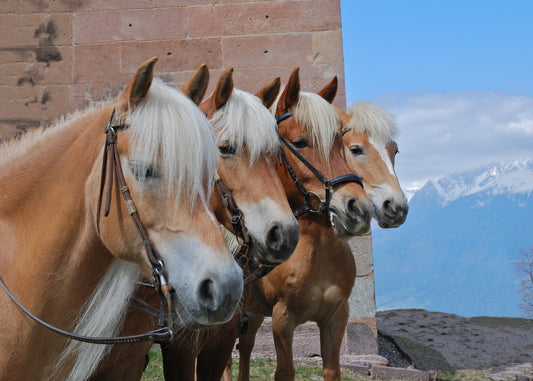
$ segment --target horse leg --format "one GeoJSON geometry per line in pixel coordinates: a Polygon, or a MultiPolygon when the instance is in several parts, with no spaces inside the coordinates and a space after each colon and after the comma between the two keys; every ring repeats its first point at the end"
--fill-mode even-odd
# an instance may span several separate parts
{"type": "Polygon", "coordinates": [[[220,381],[224,374],[225,369],[229,361],[231,361],[231,355],[233,347],[235,343],[236,331],[229,330],[223,339],[214,347],[209,349],[205,349],[198,355],[197,360],[196,373],[197,371],[197,381],[220,381]]]}
{"type": "Polygon", "coordinates": [[[178,350],[178,344],[172,342],[161,346],[163,360],[164,380],[183,381],[195,381],[195,365],[196,357],[194,352],[192,349],[188,350],[178,350]]]}
{"type": "Polygon", "coordinates": [[[341,381],[340,362],[340,350],[348,318],[348,305],[346,301],[341,307],[330,316],[328,318],[318,322],[320,333],[321,354],[323,359],[323,376],[325,381],[341,381]]]}
{"type": "Polygon", "coordinates": [[[264,320],[264,316],[251,315],[250,313],[249,317],[247,331],[239,336],[239,342],[238,346],[239,352],[239,370],[238,381],[248,381],[250,378],[250,365],[251,355],[255,342],[256,333],[261,326],[264,320]]]}
{"type": "Polygon", "coordinates": [[[285,305],[279,304],[274,306],[272,317],[272,327],[277,359],[277,365],[275,375],[275,381],[290,381],[295,379],[295,371],[293,361],[293,353],[292,349],[294,329],[295,329],[297,325],[296,320],[285,305]]]}

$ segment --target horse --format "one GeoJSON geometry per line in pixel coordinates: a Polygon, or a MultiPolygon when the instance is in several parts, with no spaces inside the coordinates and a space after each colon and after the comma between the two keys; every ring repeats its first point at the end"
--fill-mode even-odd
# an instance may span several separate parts
{"type": "MultiPolygon", "coordinates": [[[[228,233],[236,231],[231,222],[235,214],[230,212],[229,204],[235,204],[242,213],[238,216],[251,239],[245,244],[246,252],[238,254],[236,259],[248,270],[248,261],[252,254],[258,263],[269,266],[280,263],[288,259],[296,247],[299,235],[299,225],[292,212],[276,170],[276,155],[279,149],[279,141],[276,132],[276,121],[267,108],[275,101],[281,82],[277,77],[253,95],[233,87],[233,69],[229,68],[220,77],[213,93],[199,107],[213,126],[217,142],[217,161],[218,175],[228,189],[231,202],[227,202],[216,192],[212,193],[211,203],[217,218],[228,233]]],[[[194,380],[196,370],[199,380],[211,379],[218,381],[230,356],[237,334],[237,328],[240,318],[239,308],[232,320],[221,326],[201,331],[178,330],[174,340],[161,346],[163,354],[166,379],[194,380]]],[[[140,380],[144,366],[144,357],[151,346],[136,344],[128,347],[116,346],[90,380],[140,380]]],[[[199,104],[204,93],[190,92],[197,88],[206,89],[209,74],[206,66],[202,65],[181,89],[199,104]]],[[[138,310],[131,308],[127,316],[125,330],[127,332],[150,328],[154,323],[138,310]]],[[[243,242],[243,237],[239,237],[238,248],[243,242]]],[[[235,243],[235,236],[226,236],[235,243]]],[[[226,191],[223,197],[229,197],[226,191]]]]}
{"type": "Polygon", "coordinates": [[[397,128],[393,116],[386,110],[374,104],[363,101],[357,101],[348,109],[347,113],[337,108],[335,108],[342,122],[341,133],[343,140],[343,153],[350,169],[362,178],[365,191],[371,200],[373,209],[373,216],[381,228],[396,228],[405,222],[409,210],[407,199],[401,188],[394,169],[395,157],[398,152],[398,146],[394,139],[397,134],[397,128]]]}
{"type": "Polygon", "coordinates": [[[30,315],[55,330],[74,331],[79,335],[110,336],[115,334],[122,321],[136,281],[144,277],[158,284],[168,303],[167,321],[173,315],[178,316],[175,324],[191,328],[208,327],[228,321],[233,315],[243,291],[242,270],[232,258],[209,204],[216,168],[214,135],[204,116],[189,98],[153,77],[156,58],[152,58],[141,65],[122,93],[114,100],[77,113],[51,127],[28,133],[18,140],[3,144],[0,155],[0,236],[4,244],[0,250],[0,272],[2,288],[0,292],[0,379],[18,380],[39,379],[86,380],[105,352],[105,346],[68,344],[66,338],[49,331],[30,319],[30,315]],[[102,200],[104,212],[100,215],[102,200]]]}
{"type": "Polygon", "coordinates": [[[239,336],[240,365],[239,370],[239,380],[248,380],[250,355],[254,345],[255,335],[265,316],[272,316],[272,327],[277,359],[275,380],[294,380],[294,369],[292,355],[293,332],[298,325],[310,320],[319,323],[324,380],[340,380],[339,356],[341,343],[348,318],[348,299],[354,283],[356,271],[354,258],[345,239],[368,232],[372,213],[370,202],[363,189],[361,179],[351,174],[342,154],[343,143],[339,130],[341,126],[340,118],[331,104],[337,89],[336,77],[317,94],[300,92],[299,73],[297,68],[292,74],[285,88],[272,108],[278,121],[280,138],[285,141],[283,154],[289,157],[278,166],[278,173],[282,179],[291,205],[298,215],[306,210],[313,212],[300,215],[300,238],[297,248],[290,259],[253,284],[252,296],[246,309],[250,316],[248,332],[239,336]],[[329,208],[324,200],[328,200],[328,187],[334,189],[329,208]],[[310,189],[314,181],[314,195],[305,189],[310,189]],[[320,200],[320,206],[311,204],[316,199],[320,200]]]}

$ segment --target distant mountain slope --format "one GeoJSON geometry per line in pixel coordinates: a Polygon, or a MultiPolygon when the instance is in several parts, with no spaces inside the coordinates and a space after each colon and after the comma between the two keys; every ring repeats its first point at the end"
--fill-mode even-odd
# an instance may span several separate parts
{"type": "Polygon", "coordinates": [[[377,309],[406,308],[419,308],[458,314],[464,316],[504,316],[515,317],[520,315],[518,285],[512,261],[516,259],[519,249],[533,247],[533,159],[495,165],[478,171],[452,176],[429,182],[414,195],[410,202],[410,209],[406,223],[398,229],[373,229],[373,241],[376,287],[377,309]]]}

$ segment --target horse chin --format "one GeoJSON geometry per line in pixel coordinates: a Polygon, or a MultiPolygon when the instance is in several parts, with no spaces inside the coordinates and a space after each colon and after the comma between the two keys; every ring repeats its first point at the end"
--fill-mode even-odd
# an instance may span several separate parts
{"type": "Polygon", "coordinates": [[[362,235],[368,233],[370,229],[370,223],[365,219],[357,219],[359,220],[350,219],[342,213],[337,212],[335,209],[331,208],[330,211],[330,222],[333,230],[336,236],[341,239],[348,239],[354,236],[362,235]]]}
{"type": "Polygon", "coordinates": [[[228,322],[233,317],[235,310],[228,310],[222,313],[219,310],[216,317],[210,315],[207,311],[203,311],[193,307],[179,296],[175,292],[172,299],[174,306],[174,328],[180,328],[184,327],[190,330],[197,330],[210,328],[214,326],[228,322]]]}

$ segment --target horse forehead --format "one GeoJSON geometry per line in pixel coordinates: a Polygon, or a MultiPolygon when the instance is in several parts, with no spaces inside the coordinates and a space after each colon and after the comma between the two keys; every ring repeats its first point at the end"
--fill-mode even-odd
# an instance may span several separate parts
{"type": "Polygon", "coordinates": [[[369,137],[368,141],[369,141],[370,145],[375,151],[377,153],[376,160],[372,160],[376,163],[376,167],[381,165],[385,167],[391,176],[395,177],[394,167],[391,158],[391,154],[389,150],[390,147],[384,142],[378,139],[372,138],[374,137],[369,137]]]}

